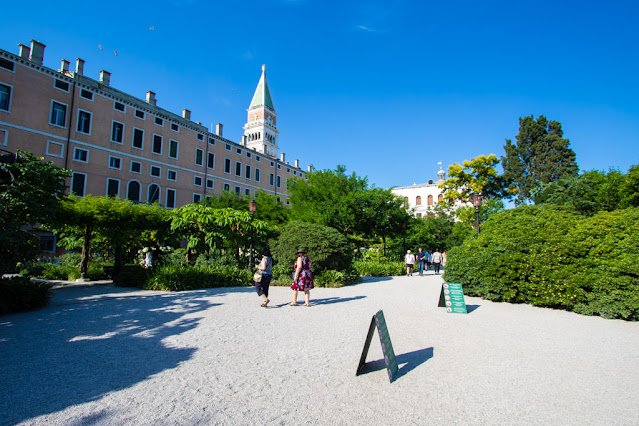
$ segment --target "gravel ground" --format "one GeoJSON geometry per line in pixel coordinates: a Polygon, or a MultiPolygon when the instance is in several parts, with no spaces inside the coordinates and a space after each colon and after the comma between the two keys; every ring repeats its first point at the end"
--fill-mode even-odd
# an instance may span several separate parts
{"type": "Polygon", "coordinates": [[[38,311],[0,317],[0,424],[243,424],[401,425],[406,424],[602,424],[639,425],[639,324],[578,315],[568,312],[466,298],[470,314],[448,314],[437,305],[442,280],[440,276],[409,277],[366,279],[364,283],[339,289],[312,289],[312,307],[286,306],[292,295],[288,288],[271,288],[271,307],[264,309],[252,288],[229,288],[173,293],[141,291],[114,287],[108,284],[66,285],[55,290],[50,306],[38,311]],[[382,308],[399,365],[399,377],[390,384],[383,364],[381,346],[375,334],[368,356],[365,375],[355,374],[372,315],[382,308]]]}

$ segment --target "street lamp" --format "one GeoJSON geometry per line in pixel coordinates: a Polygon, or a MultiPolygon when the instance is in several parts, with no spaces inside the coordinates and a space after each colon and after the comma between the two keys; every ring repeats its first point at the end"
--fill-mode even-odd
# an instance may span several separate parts
{"type": "Polygon", "coordinates": [[[480,231],[479,222],[479,209],[481,205],[482,202],[481,198],[481,194],[477,193],[472,193],[471,196],[473,204],[476,210],[476,217],[477,235],[479,236],[480,231]]]}
{"type": "Polygon", "coordinates": [[[251,226],[250,241],[249,258],[249,262],[248,267],[249,271],[252,271],[253,265],[253,232],[252,223],[256,209],[257,203],[253,198],[249,203],[249,211],[251,214],[251,226]]]}

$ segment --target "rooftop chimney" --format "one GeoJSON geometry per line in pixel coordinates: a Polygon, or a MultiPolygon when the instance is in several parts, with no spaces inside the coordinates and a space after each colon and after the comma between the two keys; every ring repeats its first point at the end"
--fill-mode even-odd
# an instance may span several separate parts
{"type": "Polygon", "coordinates": [[[311,173],[312,169],[311,165],[310,164],[307,168],[307,172],[310,173],[311,173]]]}
{"type": "Polygon", "coordinates": [[[69,70],[70,61],[63,59],[61,61],[61,68],[59,71],[63,73],[67,73],[69,70]]]}
{"type": "Polygon", "coordinates": [[[155,95],[156,95],[155,93],[151,91],[147,91],[146,94],[146,102],[152,105],[156,106],[157,101],[156,100],[155,95]]]}
{"type": "Polygon", "coordinates": [[[182,117],[187,120],[191,120],[191,111],[187,109],[183,109],[182,113],[182,117]]]}
{"type": "Polygon", "coordinates": [[[280,160],[283,164],[285,161],[285,153],[281,153],[280,156],[280,160]]]}
{"type": "Polygon", "coordinates": [[[100,73],[100,78],[99,82],[105,86],[107,86],[107,88],[110,84],[110,81],[111,73],[104,70],[103,69],[100,73]]]}
{"type": "Polygon", "coordinates": [[[39,65],[43,64],[44,49],[47,46],[35,40],[31,40],[31,46],[29,60],[39,65]]]}
{"type": "Polygon", "coordinates": [[[19,52],[19,56],[24,59],[29,59],[30,53],[30,49],[29,47],[21,43],[18,45],[20,49],[19,52]]]}
{"type": "Polygon", "coordinates": [[[216,126],[216,135],[222,137],[223,131],[223,125],[221,123],[217,123],[216,126]]]}
{"type": "Polygon", "coordinates": [[[76,69],[75,73],[79,75],[83,75],[85,61],[79,58],[77,58],[76,61],[76,69]]]}
{"type": "Polygon", "coordinates": [[[299,159],[295,159],[294,163],[294,167],[299,169],[299,159]]]}

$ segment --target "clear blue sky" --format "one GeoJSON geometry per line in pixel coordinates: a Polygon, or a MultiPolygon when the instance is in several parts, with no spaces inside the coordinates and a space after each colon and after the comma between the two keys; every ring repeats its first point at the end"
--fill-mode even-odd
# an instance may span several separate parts
{"type": "Polygon", "coordinates": [[[436,178],[439,160],[445,166],[485,154],[503,155],[504,139],[516,137],[520,116],[542,114],[561,123],[582,170],[617,168],[624,172],[639,159],[639,1],[453,1],[351,0],[174,1],[36,2],[4,2],[0,48],[17,53],[17,43],[29,44],[31,38],[46,44],[45,65],[58,70],[62,58],[72,61],[79,57],[86,60],[85,74],[96,79],[103,68],[112,73],[111,86],[143,99],[148,89],[157,93],[158,105],[180,115],[182,108],[193,110],[192,119],[207,124],[224,123],[224,137],[239,142],[248,108],[264,63],[278,119],[280,149],[290,162],[299,157],[302,168],[312,163],[317,169],[333,169],[340,163],[378,187],[401,186],[436,178]]]}

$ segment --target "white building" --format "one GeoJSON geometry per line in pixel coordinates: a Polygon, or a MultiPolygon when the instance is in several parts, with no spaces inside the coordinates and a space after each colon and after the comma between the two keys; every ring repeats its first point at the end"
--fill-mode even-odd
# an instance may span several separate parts
{"type": "Polygon", "coordinates": [[[429,180],[426,183],[414,184],[410,186],[397,187],[390,189],[393,194],[403,197],[406,205],[413,213],[416,217],[425,217],[429,211],[433,211],[437,204],[443,201],[442,189],[438,187],[445,179],[445,174],[440,165],[440,170],[437,172],[437,181],[429,180]]]}

